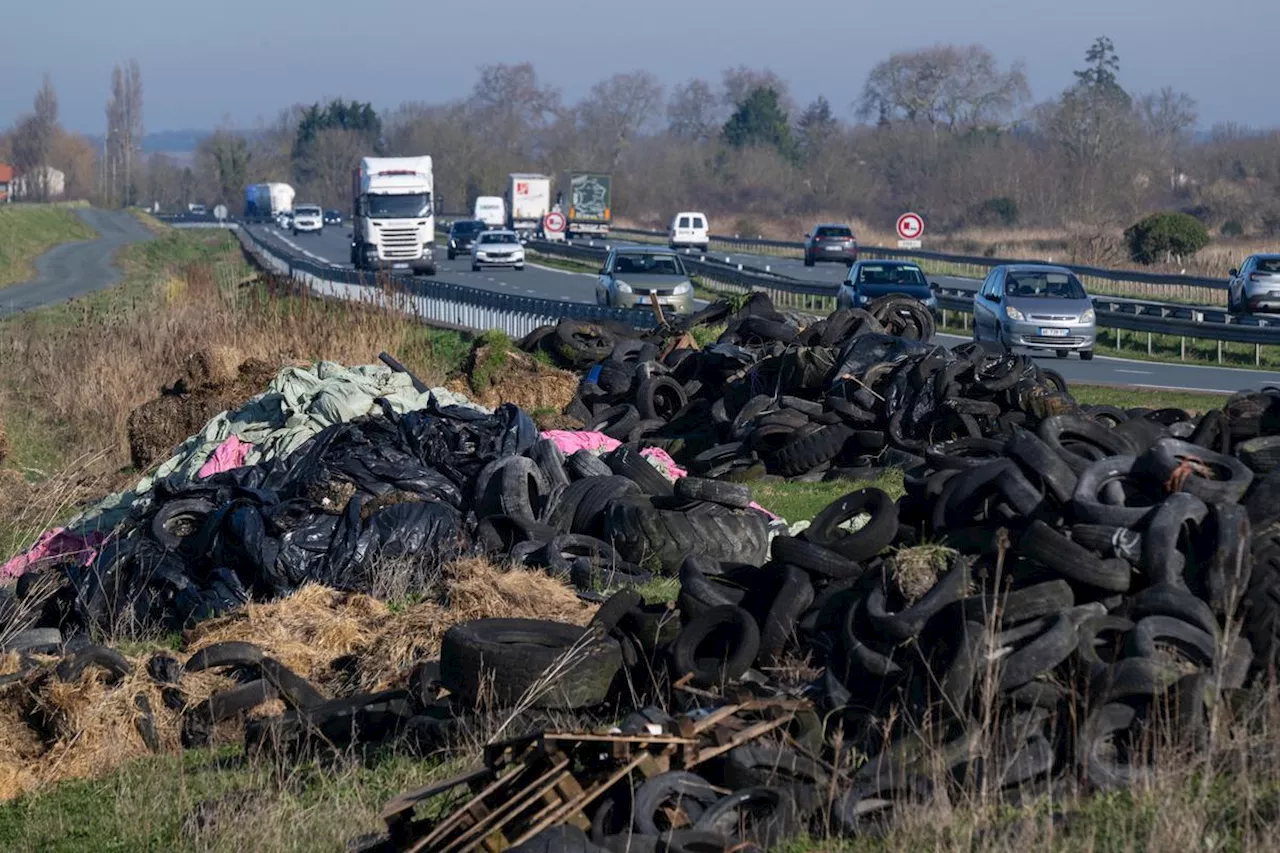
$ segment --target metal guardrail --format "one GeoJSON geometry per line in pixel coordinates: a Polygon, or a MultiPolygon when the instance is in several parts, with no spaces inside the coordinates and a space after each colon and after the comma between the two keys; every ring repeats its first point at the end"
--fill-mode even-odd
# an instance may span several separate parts
{"type": "MultiPolygon", "coordinates": [[[[1076,274],[1109,281],[1205,288],[1226,291],[1227,280],[1200,276],[1177,275],[1126,269],[1115,269],[1065,263],[1058,263],[1076,274]]],[[[912,258],[990,268],[1007,264],[1030,263],[1045,263],[1044,259],[1020,259],[965,255],[867,245],[859,245],[859,252],[887,258],[912,258]]],[[[775,248],[803,251],[803,242],[710,235],[712,241],[749,248],[754,247],[775,248]]],[[[614,227],[613,233],[666,238],[666,231],[614,227]]]]}
{"type": "MultiPolygon", "coordinates": [[[[1185,359],[1187,339],[1217,341],[1219,361],[1223,358],[1221,344],[1229,342],[1255,345],[1255,363],[1261,364],[1261,346],[1280,346],[1280,323],[1274,324],[1265,319],[1249,318],[1252,322],[1244,323],[1222,310],[1101,296],[1093,298],[1099,328],[1115,330],[1117,346],[1121,341],[1121,332],[1146,333],[1148,352],[1152,349],[1152,335],[1174,336],[1181,339],[1181,354],[1185,359]]],[[[833,310],[836,285],[796,279],[744,265],[726,263],[709,259],[682,256],[688,271],[716,289],[728,289],[736,292],[763,291],[780,307],[812,311],[833,310]]],[[[603,259],[609,246],[617,245],[619,241],[557,242],[531,241],[528,247],[535,251],[582,261],[598,262],[603,259]]],[[[937,288],[936,293],[946,326],[949,312],[959,313],[967,330],[974,290],[962,288],[937,288]]]]}
{"type": "Polygon", "coordinates": [[[427,323],[476,331],[500,329],[514,338],[521,338],[538,327],[568,319],[590,322],[615,322],[640,330],[652,328],[656,323],[652,312],[644,309],[611,308],[575,302],[514,295],[442,281],[403,275],[374,276],[364,272],[298,258],[288,254],[264,241],[249,229],[237,228],[234,233],[251,258],[261,267],[299,282],[316,296],[366,303],[409,314],[427,323]]]}

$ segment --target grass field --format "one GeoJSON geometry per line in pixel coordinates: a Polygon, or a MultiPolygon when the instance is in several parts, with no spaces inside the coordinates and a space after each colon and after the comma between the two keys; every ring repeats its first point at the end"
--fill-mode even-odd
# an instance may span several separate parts
{"type": "Polygon", "coordinates": [[[0,205],[0,287],[27,281],[35,275],[35,259],[52,247],[69,242],[95,239],[97,235],[70,207],[54,205],[0,205]]]}

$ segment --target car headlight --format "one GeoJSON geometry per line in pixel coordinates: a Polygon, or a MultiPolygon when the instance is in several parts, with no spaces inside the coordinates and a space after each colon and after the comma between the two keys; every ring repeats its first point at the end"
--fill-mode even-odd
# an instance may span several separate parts
{"type": "Polygon", "coordinates": [[[627,294],[632,293],[632,289],[629,284],[623,281],[616,281],[616,287],[619,293],[625,293],[627,294]]]}
{"type": "Polygon", "coordinates": [[[1024,321],[1025,317],[1020,310],[1012,306],[1006,306],[1005,312],[1008,319],[1016,321],[1024,321]]]}
{"type": "Polygon", "coordinates": [[[691,283],[687,282],[683,282],[676,286],[673,291],[676,294],[681,295],[689,293],[693,290],[691,283]]]}
{"type": "Polygon", "coordinates": [[[458,247],[456,241],[451,239],[449,242],[449,247],[454,248],[458,247]]]}
{"type": "Polygon", "coordinates": [[[1096,318],[1096,314],[1094,309],[1090,308],[1083,312],[1080,317],[1080,322],[1084,324],[1091,324],[1095,322],[1096,318]]]}

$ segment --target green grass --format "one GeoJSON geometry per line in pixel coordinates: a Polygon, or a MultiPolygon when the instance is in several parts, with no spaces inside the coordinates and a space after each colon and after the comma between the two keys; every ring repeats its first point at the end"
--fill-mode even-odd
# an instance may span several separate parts
{"type": "Polygon", "coordinates": [[[1222,407],[1230,395],[1220,394],[1140,389],[1095,385],[1071,385],[1069,391],[1078,403],[1092,405],[1107,405],[1125,409],[1137,407],[1184,409],[1193,414],[1201,413],[1222,407]]]}
{"type": "Polygon", "coordinates": [[[758,504],[792,523],[811,520],[822,509],[842,496],[862,488],[873,487],[882,489],[895,499],[904,494],[901,472],[891,471],[878,479],[869,481],[857,481],[843,480],[815,483],[779,482],[751,483],[753,498],[758,504]]]}
{"type": "Polygon", "coordinates": [[[341,851],[350,837],[386,829],[377,816],[382,806],[395,795],[456,773],[456,766],[402,756],[381,755],[364,762],[349,760],[333,765],[307,764],[299,765],[244,758],[239,747],[187,751],[184,755],[133,761],[102,779],[64,782],[35,795],[24,796],[0,806],[0,848],[8,853],[56,853],[150,851],[341,851]]]}
{"type": "Polygon", "coordinates": [[[71,209],[61,205],[0,205],[0,287],[28,281],[35,275],[35,259],[52,247],[65,243],[95,239],[99,235],[71,209]]]}

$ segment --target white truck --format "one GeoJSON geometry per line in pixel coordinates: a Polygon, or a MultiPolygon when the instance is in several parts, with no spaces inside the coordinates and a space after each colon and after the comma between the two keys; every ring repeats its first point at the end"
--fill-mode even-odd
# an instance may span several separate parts
{"type": "Polygon", "coordinates": [[[350,263],[358,270],[410,270],[416,274],[434,275],[436,271],[434,252],[434,182],[432,158],[428,156],[387,158],[364,157],[353,174],[354,212],[350,263]]]}
{"type": "Polygon", "coordinates": [[[250,185],[245,189],[244,219],[250,222],[268,222],[293,209],[295,198],[295,190],[290,184],[279,182],[270,182],[250,185]]]}
{"type": "Polygon", "coordinates": [[[547,175],[528,173],[510,173],[507,194],[509,201],[509,212],[506,226],[526,239],[540,229],[544,218],[551,210],[551,178],[547,175]]]}
{"type": "Polygon", "coordinates": [[[485,223],[490,229],[500,229],[504,227],[506,222],[506,206],[503,198],[496,196],[481,196],[476,199],[473,210],[473,218],[485,223]]]}

